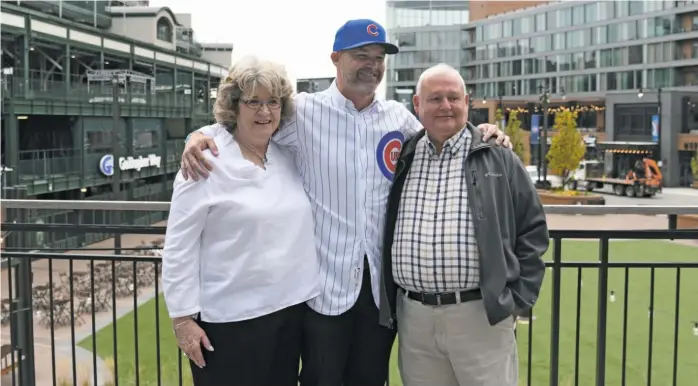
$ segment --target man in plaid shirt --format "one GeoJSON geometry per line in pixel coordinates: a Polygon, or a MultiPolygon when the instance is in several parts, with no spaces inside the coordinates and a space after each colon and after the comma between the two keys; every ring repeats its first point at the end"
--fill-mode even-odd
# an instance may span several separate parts
{"type": "Polygon", "coordinates": [[[389,198],[383,249],[383,266],[380,307],[381,323],[392,329],[399,324],[399,359],[401,376],[405,385],[478,386],[514,386],[518,379],[518,361],[514,330],[516,315],[529,311],[537,299],[545,271],[542,257],[549,245],[546,217],[536,191],[522,163],[511,150],[484,142],[467,120],[468,102],[464,82],[457,70],[445,65],[437,65],[424,72],[418,82],[414,104],[425,129],[403,145],[389,198]]]}

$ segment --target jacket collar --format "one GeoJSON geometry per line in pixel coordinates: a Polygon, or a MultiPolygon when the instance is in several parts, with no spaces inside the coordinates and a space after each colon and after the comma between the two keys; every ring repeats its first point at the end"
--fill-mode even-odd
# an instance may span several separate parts
{"type": "MultiPolygon", "coordinates": [[[[469,122],[466,122],[465,129],[469,130],[471,135],[470,147],[469,152],[482,148],[489,148],[493,146],[490,143],[482,141],[482,132],[476,127],[469,122]]],[[[406,143],[400,158],[411,157],[413,154],[419,141],[426,133],[426,129],[421,129],[415,136],[406,143]]]]}

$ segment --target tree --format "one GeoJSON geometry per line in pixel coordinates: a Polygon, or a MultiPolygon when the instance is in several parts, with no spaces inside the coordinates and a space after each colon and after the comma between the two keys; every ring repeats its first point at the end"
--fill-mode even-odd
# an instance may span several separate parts
{"type": "Polygon", "coordinates": [[[698,150],[697,150],[694,157],[691,160],[691,167],[693,176],[695,181],[698,182],[698,150]]]}
{"type": "Polygon", "coordinates": [[[552,139],[552,143],[547,156],[551,172],[561,176],[565,186],[569,181],[570,177],[570,172],[576,170],[585,153],[585,147],[582,136],[576,128],[577,113],[564,109],[556,114],[554,128],[558,134],[552,139]]]}
{"type": "Polygon", "coordinates": [[[501,108],[497,108],[495,112],[494,122],[491,123],[494,124],[498,126],[500,126],[504,117],[503,112],[501,108]]]}
{"type": "Polygon", "coordinates": [[[521,161],[525,163],[525,150],[523,136],[523,132],[521,129],[521,123],[517,116],[519,112],[515,111],[510,111],[508,121],[505,129],[505,133],[509,136],[511,141],[514,153],[518,156],[521,161]]]}

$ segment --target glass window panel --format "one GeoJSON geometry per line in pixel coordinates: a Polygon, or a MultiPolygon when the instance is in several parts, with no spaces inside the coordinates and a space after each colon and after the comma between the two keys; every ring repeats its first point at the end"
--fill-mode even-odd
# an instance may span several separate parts
{"type": "Polygon", "coordinates": [[[585,20],[585,14],[584,5],[580,5],[573,7],[571,11],[572,13],[572,25],[575,26],[584,24],[585,20]]]}
{"type": "Polygon", "coordinates": [[[585,57],[584,59],[585,63],[585,69],[595,68],[597,67],[596,58],[596,51],[588,51],[584,53],[585,57]]]}
{"type": "Polygon", "coordinates": [[[615,9],[613,1],[600,1],[598,7],[598,19],[599,21],[611,19],[615,18],[615,9]]]}
{"type": "Polygon", "coordinates": [[[598,44],[604,44],[608,43],[607,34],[607,26],[601,26],[595,28],[596,42],[598,44]]]}
{"type": "Polygon", "coordinates": [[[590,23],[594,22],[598,20],[598,3],[592,3],[584,5],[585,21],[586,23],[590,23]]]}
{"type": "Polygon", "coordinates": [[[624,17],[629,15],[629,1],[627,0],[614,0],[613,2],[615,6],[615,17],[618,18],[624,17]]]}
{"type": "Polygon", "coordinates": [[[565,54],[563,55],[557,55],[557,59],[559,67],[559,71],[570,71],[571,69],[570,55],[569,54],[565,54]]]}
{"type": "Polygon", "coordinates": [[[535,17],[535,30],[536,32],[545,31],[547,28],[546,19],[547,21],[546,13],[540,13],[542,14],[537,14],[535,17]]]}
{"type": "Polygon", "coordinates": [[[633,64],[642,64],[643,62],[643,50],[642,45],[634,45],[636,46],[632,46],[628,47],[629,53],[629,55],[628,64],[632,65],[633,64]]]}

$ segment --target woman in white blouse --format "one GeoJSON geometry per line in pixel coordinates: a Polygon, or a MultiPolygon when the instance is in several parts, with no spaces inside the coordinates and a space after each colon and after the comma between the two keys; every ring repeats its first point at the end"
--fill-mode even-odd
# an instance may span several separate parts
{"type": "Polygon", "coordinates": [[[218,134],[214,139],[219,150],[217,158],[209,152],[207,158],[218,172],[201,181],[185,180],[180,173],[176,177],[167,228],[163,259],[163,291],[179,347],[190,360],[195,386],[220,385],[297,385],[302,333],[303,303],[319,294],[318,264],[315,248],[311,208],[291,156],[269,141],[285,118],[293,115],[291,83],[281,67],[269,62],[247,59],[236,65],[218,89],[214,110],[217,124],[228,130],[215,130],[218,134]]]}

